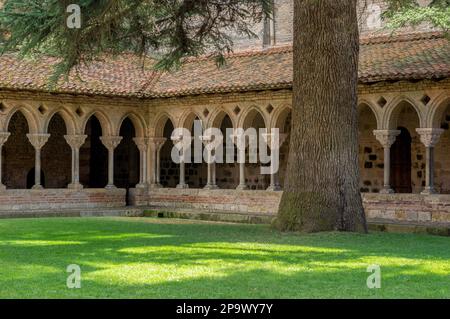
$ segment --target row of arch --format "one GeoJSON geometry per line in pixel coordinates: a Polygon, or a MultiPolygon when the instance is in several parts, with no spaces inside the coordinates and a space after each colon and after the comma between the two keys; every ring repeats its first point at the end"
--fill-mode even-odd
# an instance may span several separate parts
{"type": "MultiPolygon", "coordinates": [[[[2,147],[2,180],[8,189],[24,189],[36,186],[34,178],[36,167],[35,149],[26,135],[31,131],[26,113],[20,108],[10,118],[8,122],[7,131],[10,135],[2,147]]],[[[46,130],[49,134],[49,138],[40,152],[41,172],[41,186],[48,188],[66,188],[72,181],[72,150],[65,138],[71,131],[60,112],[56,112],[47,124],[46,130]]],[[[88,188],[101,188],[106,186],[108,181],[108,151],[100,139],[105,133],[98,114],[93,114],[85,124],[82,133],[87,136],[79,150],[79,174],[81,184],[88,188]]],[[[139,174],[140,160],[139,151],[133,140],[137,135],[138,131],[130,117],[126,117],[121,123],[119,133],[122,138],[121,142],[114,151],[114,181],[116,186],[122,188],[132,188],[139,182],[139,174]]]]}

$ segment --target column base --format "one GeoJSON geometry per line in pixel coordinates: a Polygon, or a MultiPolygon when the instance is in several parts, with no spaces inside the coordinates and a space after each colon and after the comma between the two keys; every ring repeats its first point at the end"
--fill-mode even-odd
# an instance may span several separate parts
{"type": "Polygon", "coordinates": [[[207,185],[203,188],[206,190],[216,190],[220,188],[216,185],[207,185]]]}
{"type": "Polygon", "coordinates": [[[43,186],[39,184],[40,185],[35,185],[31,188],[34,190],[41,190],[45,188],[43,186]]]}
{"type": "Polygon", "coordinates": [[[150,187],[152,189],[157,189],[164,188],[163,185],[162,185],[158,183],[156,184],[151,184],[150,187]]]}
{"type": "Polygon", "coordinates": [[[135,188],[140,189],[146,189],[148,188],[148,184],[142,183],[140,183],[136,185],[135,188]]]}
{"type": "Polygon", "coordinates": [[[246,185],[238,185],[236,189],[237,190],[249,190],[249,187],[246,185]]]}
{"type": "Polygon", "coordinates": [[[6,190],[6,186],[4,184],[0,184],[0,191],[5,191],[6,190]]]}
{"type": "Polygon", "coordinates": [[[84,188],[85,187],[81,184],[79,183],[72,183],[67,186],[68,189],[76,190],[80,190],[84,188]]]}
{"type": "Polygon", "coordinates": [[[282,191],[282,189],[280,185],[270,185],[267,189],[267,191],[282,191]]]}
{"type": "Polygon", "coordinates": [[[385,188],[381,189],[379,193],[382,194],[393,194],[396,192],[393,189],[389,188],[385,188]]]}
{"type": "Polygon", "coordinates": [[[187,184],[179,184],[175,187],[178,189],[188,189],[189,187],[189,185],[187,184]]]}
{"type": "Polygon", "coordinates": [[[421,195],[429,195],[438,194],[437,190],[433,187],[426,187],[421,193],[421,195]]]}
{"type": "Polygon", "coordinates": [[[104,188],[109,190],[113,189],[115,189],[118,188],[114,185],[111,185],[109,184],[104,188]]]}

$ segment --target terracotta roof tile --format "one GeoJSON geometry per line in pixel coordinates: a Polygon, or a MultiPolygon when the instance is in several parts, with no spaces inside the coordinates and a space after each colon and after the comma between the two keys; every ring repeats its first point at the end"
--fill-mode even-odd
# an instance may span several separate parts
{"type": "MultiPolygon", "coordinates": [[[[265,50],[240,52],[228,55],[225,66],[218,68],[212,58],[204,57],[186,59],[182,67],[174,72],[160,74],[152,70],[152,63],[148,58],[144,64],[138,57],[128,54],[113,58],[106,58],[102,61],[96,61],[86,66],[80,66],[78,76],[74,72],[69,77],[69,81],[61,81],[51,89],[47,84],[57,60],[53,58],[44,58],[37,61],[21,60],[14,55],[9,54],[0,57],[0,89],[27,90],[61,93],[86,94],[114,96],[164,97],[212,93],[218,93],[287,88],[292,88],[293,65],[292,46],[287,47],[277,47],[265,50]]],[[[439,33],[424,33],[387,37],[361,39],[361,47],[359,77],[361,83],[384,81],[409,80],[443,78],[450,76],[450,42],[439,33]]]]}

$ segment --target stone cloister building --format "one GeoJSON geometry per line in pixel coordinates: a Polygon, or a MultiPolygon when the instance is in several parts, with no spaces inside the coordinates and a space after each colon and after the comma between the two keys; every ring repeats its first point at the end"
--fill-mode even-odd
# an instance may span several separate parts
{"type": "MultiPolygon", "coordinates": [[[[47,85],[56,60],[50,57],[38,61],[20,60],[12,53],[0,57],[0,140],[1,160],[0,213],[16,214],[44,210],[75,210],[132,206],[201,209],[212,211],[275,214],[282,192],[289,142],[292,102],[292,1],[279,0],[273,21],[255,27],[262,39],[244,41],[236,35],[237,51],[228,57],[226,66],[218,69],[213,60],[204,57],[188,59],[180,69],[171,73],[153,72],[151,60],[143,62],[133,56],[107,57],[81,69],[66,82],[62,81],[53,87],[47,85]],[[275,176],[260,175],[260,164],[175,164],[170,156],[174,141],[172,131],[182,127],[191,130],[195,120],[200,120],[204,128],[215,127],[224,131],[228,128],[278,128],[285,139],[280,150],[281,170],[275,176]]],[[[419,30],[407,30],[388,37],[373,15],[384,8],[382,2],[375,1],[362,12],[359,99],[359,113],[361,190],[369,219],[421,223],[450,223],[450,44],[443,34],[424,27],[419,30]]]]}

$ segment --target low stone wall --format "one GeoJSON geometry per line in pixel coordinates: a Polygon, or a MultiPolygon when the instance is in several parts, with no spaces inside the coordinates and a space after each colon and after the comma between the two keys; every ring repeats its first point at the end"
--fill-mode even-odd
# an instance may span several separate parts
{"type": "Polygon", "coordinates": [[[73,209],[109,208],[124,207],[126,204],[125,200],[126,190],[122,189],[85,189],[81,190],[61,189],[44,189],[42,190],[6,190],[0,192],[0,212],[9,212],[29,210],[42,210],[73,209]]]}
{"type": "Polygon", "coordinates": [[[419,223],[450,223],[450,195],[425,195],[415,194],[363,194],[366,213],[369,220],[386,220],[419,223]]]}
{"type": "Polygon", "coordinates": [[[234,212],[258,214],[276,214],[281,197],[281,192],[272,192],[253,190],[246,191],[230,190],[215,190],[193,189],[165,189],[151,189],[146,197],[143,193],[138,194],[135,201],[136,205],[141,206],[172,208],[197,209],[201,209],[209,211],[234,212]]]}
{"type": "MultiPolygon", "coordinates": [[[[211,212],[217,211],[239,213],[248,213],[264,215],[276,215],[281,197],[282,192],[253,191],[191,189],[184,190],[176,189],[153,189],[149,191],[141,191],[133,194],[136,206],[159,207],[157,208],[200,209],[211,212]]],[[[404,222],[422,224],[450,224],[450,195],[436,195],[404,194],[363,194],[364,207],[369,221],[404,222]]]]}

